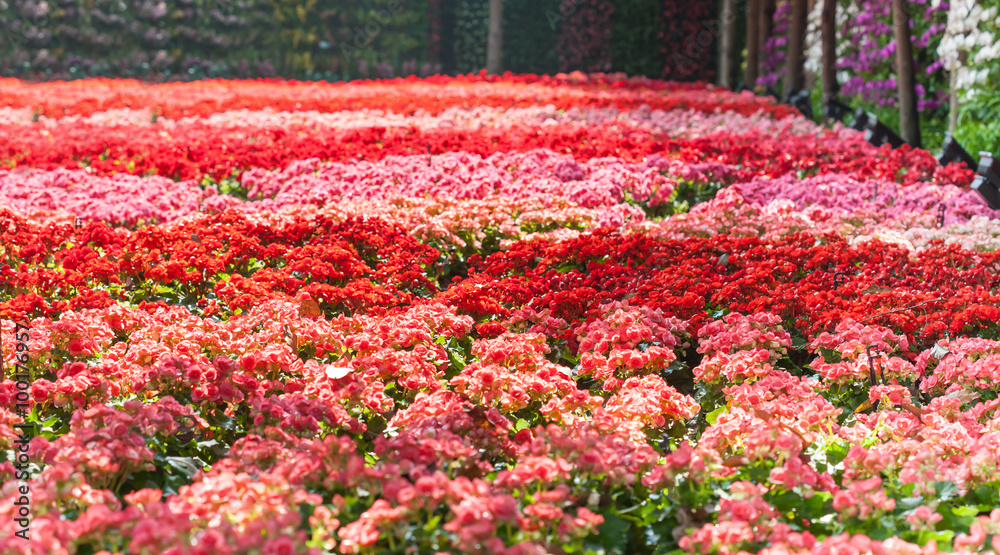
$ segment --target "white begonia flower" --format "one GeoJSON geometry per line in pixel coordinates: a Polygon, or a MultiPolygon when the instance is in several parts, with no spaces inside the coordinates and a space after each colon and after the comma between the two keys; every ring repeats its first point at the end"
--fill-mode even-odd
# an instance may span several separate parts
{"type": "MultiPolygon", "coordinates": [[[[822,69],[822,11],[824,2],[817,1],[808,15],[808,23],[806,41],[806,49],[805,70],[818,75],[822,69]]],[[[851,19],[859,14],[858,6],[854,3],[846,7],[837,6],[835,29],[841,29],[848,25],[851,19]]],[[[849,41],[842,41],[838,40],[836,44],[836,51],[838,59],[845,56],[850,49],[854,47],[849,41]]],[[[843,83],[852,77],[848,71],[838,74],[838,82],[843,83]]]]}
{"type": "Polygon", "coordinates": [[[987,82],[990,72],[988,68],[978,67],[1000,57],[1000,45],[996,44],[996,36],[991,28],[991,23],[997,16],[997,6],[985,8],[976,0],[952,0],[949,5],[948,17],[944,35],[939,43],[938,54],[945,68],[955,76],[955,85],[959,90],[972,92],[976,86],[987,82]]]}

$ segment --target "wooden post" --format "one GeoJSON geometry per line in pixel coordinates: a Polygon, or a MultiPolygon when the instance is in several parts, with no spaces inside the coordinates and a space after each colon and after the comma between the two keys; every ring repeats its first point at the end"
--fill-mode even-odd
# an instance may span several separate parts
{"type": "Polygon", "coordinates": [[[497,75],[502,72],[502,41],[503,37],[502,26],[502,22],[503,0],[489,0],[489,15],[488,32],[487,55],[487,73],[497,75]]]}
{"type": "Polygon", "coordinates": [[[801,90],[804,85],[804,55],[807,20],[807,0],[791,0],[792,7],[791,22],[787,45],[787,62],[783,89],[782,93],[785,98],[789,98],[792,94],[801,90]]]}
{"type": "Polygon", "coordinates": [[[748,0],[747,28],[747,46],[746,69],[744,75],[744,83],[746,87],[753,88],[757,81],[760,64],[760,55],[761,47],[759,30],[760,30],[762,0],[748,0]]]}
{"type": "Polygon", "coordinates": [[[822,100],[824,104],[837,98],[839,91],[839,85],[837,81],[836,64],[836,10],[837,0],[821,0],[824,2],[821,21],[822,61],[822,81],[823,91],[822,100]]]}
{"type": "Polygon", "coordinates": [[[900,112],[900,125],[902,138],[913,147],[921,146],[914,65],[909,21],[908,0],[893,0],[892,6],[896,45],[896,57],[898,92],[898,97],[900,112]]]}
{"type": "Polygon", "coordinates": [[[776,0],[759,0],[758,15],[759,23],[758,38],[760,56],[758,60],[758,75],[762,75],[765,71],[766,57],[764,54],[766,44],[773,35],[774,16],[776,11],[776,0]]]}
{"type": "Polygon", "coordinates": [[[726,88],[733,88],[734,81],[736,53],[735,48],[736,19],[735,8],[735,0],[723,0],[719,3],[721,7],[720,14],[720,48],[718,64],[719,85],[726,88]]]}

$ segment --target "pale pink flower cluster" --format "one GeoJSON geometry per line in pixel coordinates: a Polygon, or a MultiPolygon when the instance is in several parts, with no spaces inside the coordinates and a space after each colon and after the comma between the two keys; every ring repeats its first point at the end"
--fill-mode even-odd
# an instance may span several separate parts
{"type": "Polygon", "coordinates": [[[698,332],[698,352],[706,355],[693,371],[696,379],[708,383],[715,383],[724,377],[727,382],[735,383],[767,376],[774,370],[770,363],[786,353],[792,338],[782,327],[780,317],[770,313],[758,313],[749,316],[731,312],[722,319],[706,323],[698,332]]]}
{"type": "Polygon", "coordinates": [[[791,336],[782,328],[780,316],[769,313],[762,312],[745,316],[739,313],[730,313],[720,320],[716,320],[706,324],[699,330],[698,352],[711,356],[717,353],[731,354],[736,351],[762,349],[768,352],[772,358],[778,358],[787,352],[787,348],[791,346],[791,336]]]}
{"type": "Polygon", "coordinates": [[[895,509],[895,500],[887,497],[882,485],[882,480],[879,476],[851,482],[847,489],[837,492],[833,499],[833,506],[843,517],[865,519],[873,517],[877,518],[886,512],[895,509]]]}
{"type": "Polygon", "coordinates": [[[718,522],[706,524],[681,539],[680,547],[689,553],[700,555],[716,553],[727,555],[746,553],[745,549],[753,542],[767,542],[773,545],[768,549],[807,549],[815,546],[815,537],[807,531],[800,533],[792,531],[788,525],[777,520],[780,515],[763,497],[768,491],[766,487],[743,481],[736,481],[731,485],[729,493],[720,500],[718,522]]]}
{"type": "MultiPolygon", "coordinates": [[[[639,222],[626,226],[627,230],[646,233],[655,238],[667,240],[682,240],[688,237],[710,237],[723,234],[735,236],[759,237],[765,240],[776,240],[802,231],[819,235],[830,233],[848,236],[855,228],[854,222],[836,217],[831,210],[813,205],[801,211],[789,200],[774,200],[765,206],[747,201],[733,188],[726,188],[719,191],[714,199],[697,205],[688,212],[676,215],[658,222],[639,222]]],[[[877,223],[873,215],[865,221],[872,226],[877,223]]],[[[851,214],[854,219],[858,218],[857,214],[851,214]]]]}
{"type": "Polygon", "coordinates": [[[921,389],[926,392],[941,393],[952,393],[964,389],[975,391],[995,388],[1000,381],[1000,342],[982,338],[969,337],[956,339],[952,341],[939,341],[934,348],[921,353],[915,361],[917,370],[923,378],[921,389]]]}
{"type": "Polygon", "coordinates": [[[563,319],[552,316],[550,308],[538,311],[530,307],[525,307],[511,310],[509,317],[501,323],[510,331],[517,333],[535,333],[553,337],[568,329],[568,323],[563,319]]]}
{"type": "Polygon", "coordinates": [[[599,308],[599,317],[580,326],[574,330],[579,345],[578,352],[581,356],[579,374],[603,381],[603,388],[608,391],[617,390],[629,376],[662,371],[677,358],[674,352],[676,348],[689,346],[680,339],[689,335],[687,324],[680,319],[664,316],[660,310],[641,306],[633,307],[625,301],[606,304],[599,308]]]}
{"type": "Polygon", "coordinates": [[[496,195],[518,199],[532,198],[547,202],[554,199],[565,199],[585,207],[611,206],[623,202],[627,195],[638,202],[647,202],[652,205],[666,201],[677,183],[648,164],[627,163],[617,158],[596,158],[579,162],[572,157],[541,149],[527,152],[497,153],[487,157],[460,152],[453,152],[432,156],[390,156],[378,161],[324,162],[314,159],[297,161],[280,171],[251,169],[241,175],[241,184],[247,189],[251,206],[261,209],[273,209],[292,204],[325,204],[351,198],[378,199],[395,196],[465,199],[480,199],[496,195]]]}
{"type": "Polygon", "coordinates": [[[876,212],[883,218],[888,220],[912,213],[936,215],[939,203],[945,205],[945,224],[964,221],[974,216],[981,216],[995,219],[1000,218],[1000,211],[991,210],[976,192],[951,185],[943,184],[922,183],[906,186],[891,181],[859,180],[841,174],[823,174],[813,177],[799,178],[791,173],[776,178],[768,179],[760,178],[750,182],[736,184],[732,187],[749,201],[764,205],[776,200],[791,200],[799,211],[814,205],[839,211],[850,212],[862,208],[876,212]]]}
{"type": "Polygon", "coordinates": [[[641,432],[640,425],[662,430],[669,422],[690,420],[700,411],[700,406],[692,397],[680,393],[668,384],[658,375],[647,375],[645,376],[634,376],[625,380],[618,391],[609,398],[604,407],[608,413],[622,420],[624,424],[633,429],[633,439],[640,439],[646,435],[641,432]]]}
{"type": "Polygon", "coordinates": [[[194,181],[180,182],[157,176],[141,177],[122,173],[111,176],[95,176],[84,170],[58,169],[50,170],[0,170],[0,206],[6,205],[30,218],[41,221],[55,221],[73,224],[78,217],[85,222],[92,220],[118,224],[155,223],[195,212],[202,206],[207,209],[220,210],[238,204],[239,200],[233,197],[218,194],[213,187],[202,188],[194,181]]]}
{"type": "Polygon", "coordinates": [[[913,226],[908,228],[903,232],[902,237],[917,249],[924,249],[933,241],[942,241],[946,244],[956,244],[964,249],[982,252],[994,252],[1000,249],[1000,229],[996,224],[997,220],[984,216],[974,216],[966,222],[951,223],[941,228],[926,226],[913,226]]]}
{"type": "Polygon", "coordinates": [[[570,369],[550,362],[544,355],[548,350],[544,336],[539,334],[513,334],[507,333],[497,338],[477,340],[473,346],[473,354],[478,360],[464,367],[459,375],[451,379],[449,383],[456,392],[466,394],[474,400],[487,405],[496,405],[507,412],[514,412],[535,403],[541,404],[540,413],[559,421],[570,422],[581,416],[579,410],[569,410],[564,401],[575,402],[573,395],[585,395],[584,405],[579,408],[591,408],[600,405],[601,398],[593,398],[577,389],[570,369]]]}
{"type": "MultiPolygon", "coordinates": [[[[719,191],[715,199],[697,205],[687,213],[675,215],[659,222],[636,220],[628,221],[623,228],[624,232],[644,233],[656,238],[679,240],[692,236],[709,237],[720,234],[761,238],[769,241],[782,239],[799,232],[805,232],[819,236],[833,234],[845,237],[851,246],[875,239],[902,245],[912,251],[927,249],[935,239],[960,245],[964,248],[984,252],[995,250],[1000,243],[1000,234],[994,224],[1000,216],[987,209],[988,214],[982,215],[981,200],[969,191],[951,187],[958,192],[953,204],[946,203],[945,226],[937,229],[937,205],[930,201],[924,203],[931,208],[912,207],[916,211],[904,211],[902,207],[891,214],[871,204],[862,202],[850,210],[826,207],[821,203],[808,204],[800,209],[793,200],[783,198],[763,199],[767,204],[747,199],[739,191],[741,187],[734,186],[719,191]]],[[[936,186],[941,190],[951,186],[936,186]]]]}
{"type": "MultiPolygon", "coordinates": [[[[801,135],[819,132],[820,127],[811,121],[799,116],[777,120],[763,112],[750,115],[719,111],[708,113],[695,110],[655,110],[645,106],[632,110],[619,110],[615,108],[575,107],[562,111],[551,105],[507,108],[481,106],[448,108],[435,115],[422,110],[406,113],[369,109],[347,110],[334,112],[254,110],[228,110],[199,117],[165,118],[148,109],[111,109],[92,113],[88,115],[38,116],[37,123],[48,128],[70,125],[113,126],[156,126],[168,131],[181,126],[197,124],[221,127],[252,127],[261,129],[298,127],[352,129],[379,127],[411,127],[423,130],[446,128],[474,130],[518,126],[544,127],[548,125],[591,127],[601,125],[622,124],[667,134],[672,137],[697,138],[721,132],[801,135]]],[[[4,108],[0,113],[0,124],[30,124],[35,116],[31,109],[4,108]]]]}
{"type": "Polygon", "coordinates": [[[812,352],[818,352],[819,356],[811,362],[810,366],[831,384],[867,380],[873,367],[877,375],[885,374],[886,379],[903,378],[912,379],[918,376],[913,363],[900,356],[893,356],[893,353],[906,353],[909,347],[908,341],[905,335],[897,335],[887,328],[862,325],[850,319],[837,323],[834,334],[823,332],[810,343],[809,348],[812,352]],[[872,346],[872,359],[869,361],[868,347],[872,346]],[[833,355],[836,360],[827,360],[827,353],[833,355]]]}
{"type": "Polygon", "coordinates": [[[9,106],[0,107],[0,124],[26,124],[32,122],[34,111],[31,107],[17,108],[13,108],[9,106]]]}

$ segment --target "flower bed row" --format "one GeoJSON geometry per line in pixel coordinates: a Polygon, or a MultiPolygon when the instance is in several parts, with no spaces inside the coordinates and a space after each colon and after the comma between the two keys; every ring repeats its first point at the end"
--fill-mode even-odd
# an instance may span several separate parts
{"type": "Polygon", "coordinates": [[[6,376],[0,387],[0,553],[235,553],[741,554],[994,552],[1000,527],[1000,265],[998,215],[969,190],[970,171],[938,165],[926,151],[874,149],[851,130],[822,130],[794,116],[770,112],[750,97],[715,91],[696,111],[677,99],[691,91],[660,82],[513,78],[485,81],[414,80],[304,88],[303,106],[344,95],[348,109],[284,127],[297,84],[191,83],[189,98],[142,92],[129,82],[35,86],[33,104],[21,83],[0,82],[8,107],[46,114],[56,105],[78,115],[7,121],[0,185],[0,335],[6,376]],[[231,96],[186,120],[120,122],[99,114],[126,106],[142,113],[211,96],[221,86],[231,96]],[[461,85],[463,105],[493,108],[418,114],[368,101],[387,90],[414,105],[461,85]],[[214,116],[231,109],[261,109],[273,100],[279,112],[260,112],[259,127],[214,116]],[[435,122],[467,117],[478,123],[458,129],[435,122]],[[555,106],[531,113],[514,98],[555,106]],[[349,131],[327,124],[350,120],[349,131]]]}

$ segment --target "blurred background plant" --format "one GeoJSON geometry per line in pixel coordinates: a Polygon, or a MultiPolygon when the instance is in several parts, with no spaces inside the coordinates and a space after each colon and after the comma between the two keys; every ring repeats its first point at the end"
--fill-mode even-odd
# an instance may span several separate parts
{"type": "MultiPolygon", "coordinates": [[[[1000,0],[952,0],[948,6],[948,17],[944,35],[936,50],[949,74],[950,105],[949,114],[949,130],[973,152],[983,150],[996,151],[1000,145],[1000,99],[1000,12],[1000,0]]],[[[941,0],[933,0],[935,5],[942,5],[941,0]]]]}
{"type": "Polygon", "coordinates": [[[430,56],[431,28],[429,0],[1,0],[0,11],[0,74],[38,79],[120,76],[159,80],[222,77],[277,77],[336,80],[365,77],[359,66],[371,68],[372,77],[433,72],[438,69],[430,56]]]}
{"type": "Polygon", "coordinates": [[[486,46],[489,14],[487,0],[459,0],[455,12],[454,46],[456,71],[463,74],[477,71],[485,66],[486,56],[486,46]]]}
{"type": "MultiPolygon", "coordinates": [[[[980,150],[1000,151],[996,84],[1000,78],[1000,44],[996,42],[1000,0],[909,0],[910,20],[916,71],[918,107],[925,148],[933,150],[939,147],[945,131],[949,129],[973,156],[980,150]]],[[[837,7],[837,67],[841,93],[846,102],[870,111],[891,128],[899,129],[895,54],[896,44],[892,28],[891,0],[840,1],[837,7]]],[[[822,52],[820,45],[820,20],[823,2],[815,1],[810,9],[806,64],[814,100],[821,97],[819,78],[822,52]]],[[[778,2],[773,42],[766,52],[770,70],[757,82],[781,88],[776,75],[783,72],[784,52],[779,45],[788,20],[788,0],[778,2]]]]}
{"type": "MultiPolygon", "coordinates": [[[[97,77],[134,77],[153,81],[201,79],[215,77],[281,77],[311,80],[338,80],[437,73],[461,74],[481,71],[485,65],[489,0],[0,0],[0,75],[40,80],[97,77]]],[[[698,30],[713,18],[712,2],[695,2],[693,7],[676,6],[677,21],[664,22],[664,0],[505,0],[503,68],[520,73],[553,74],[562,71],[616,71],[635,75],[662,76],[667,53],[683,47],[685,33],[698,30]]],[[[697,67],[709,67],[713,61],[713,51],[698,52],[697,67]]],[[[689,81],[707,78],[696,70],[670,77],[689,81]]]]}

